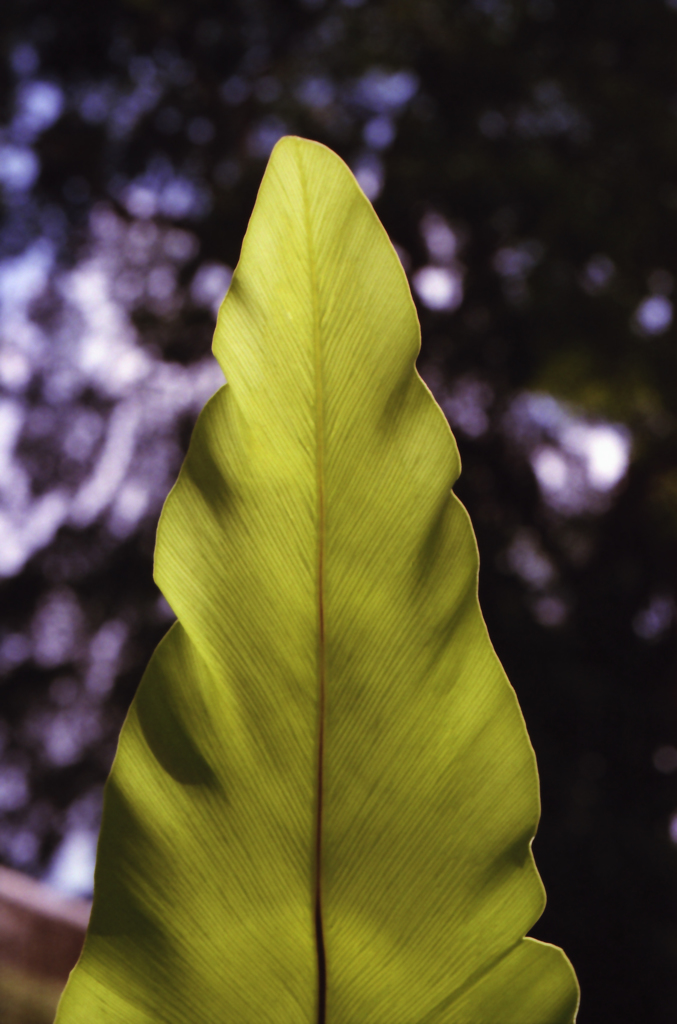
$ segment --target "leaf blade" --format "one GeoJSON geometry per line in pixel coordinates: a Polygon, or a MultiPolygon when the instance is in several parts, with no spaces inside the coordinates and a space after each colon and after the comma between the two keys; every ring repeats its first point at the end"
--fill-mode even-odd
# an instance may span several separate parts
{"type": "Polygon", "coordinates": [[[91,1021],[91,991],[132,992],[132,1005],[98,1010],[97,1021],[221,1021],[225,1006],[232,1021],[317,1022],[318,978],[314,928],[318,812],[321,807],[321,904],[327,964],[326,1024],[434,1024],[512,1024],[512,1019],[471,1016],[496,1011],[488,995],[493,977],[517,993],[528,975],[531,1006],[514,1024],[567,1024],[575,1011],[575,981],[562,954],[522,937],[542,911],[543,895],[529,847],[539,814],[535,763],[517,704],[487,637],[476,598],[477,553],[468,517],[450,490],[461,467],[445,418],[413,369],[419,343],[417,318],[399,261],[373,211],[342,161],[318,144],[286,138],[271,157],[213,345],[229,382],[201,415],[184,468],[162,514],[156,556],[156,578],[180,618],[152,660],[128,718],[107,792],[91,935],[58,1014],[62,1024],[91,1021]]]}

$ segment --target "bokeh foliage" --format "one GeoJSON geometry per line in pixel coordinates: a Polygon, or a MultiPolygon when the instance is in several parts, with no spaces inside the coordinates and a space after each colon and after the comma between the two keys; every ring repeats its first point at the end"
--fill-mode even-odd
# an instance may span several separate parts
{"type": "MultiPolygon", "coordinates": [[[[335,3],[114,0],[105,4],[12,0],[1,7],[3,144],[32,149],[41,169],[30,191],[6,188],[0,247],[4,260],[16,258],[39,237],[48,236],[58,256],[50,284],[29,311],[49,337],[70,338],[57,276],[79,266],[92,250],[91,210],[127,226],[177,227],[198,242],[176,264],[172,295],[155,286],[126,306],[141,349],[157,364],[196,365],[208,353],[213,314],[188,296],[205,263],[234,265],[270,145],[284,130],[318,139],[367,172],[380,218],[414,271],[429,264],[452,268],[464,287],[463,303],[449,312],[419,305],[424,335],[420,366],[452,420],[465,466],[457,490],[473,518],[481,553],[481,602],[492,638],[518,694],[539,759],[544,811],[535,849],[550,901],[537,932],[567,949],[582,983],[581,1022],[669,1022],[675,1017],[675,851],[667,831],[677,797],[669,750],[676,745],[674,587],[677,576],[677,355],[675,329],[664,321],[676,272],[677,182],[676,82],[677,10],[662,0],[399,0],[335,3]],[[613,492],[565,507],[549,500],[533,471],[535,451],[558,447],[553,425],[518,418],[519,397],[542,391],[571,404],[579,417],[625,425],[632,440],[629,470],[613,492]],[[10,134],[21,84],[36,79],[58,86],[64,101],[59,117],[26,143],[10,134]],[[432,215],[452,227],[459,251],[436,256],[422,227],[432,215]],[[193,203],[153,202],[153,192],[181,180],[193,203]],[[400,102],[382,83],[397,84],[411,96],[400,102]]],[[[6,635],[34,637],[49,593],[69,593],[81,609],[80,639],[57,665],[29,654],[6,663],[0,699],[7,732],[2,763],[28,777],[31,799],[6,810],[0,837],[4,860],[39,873],[74,820],[92,824],[121,719],[152,648],[167,627],[150,578],[156,499],[124,536],[103,514],[84,527],[69,521],[3,585],[6,635]],[[81,701],[57,682],[66,674],[81,681],[92,635],[111,620],[128,629],[113,688],[87,710],[97,724],[75,760],[56,766],[41,754],[37,726],[81,701]]],[[[21,398],[30,415],[15,449],[29,470],[34,493],[85,471],[64,459],[60,446],[76,399],[109,422],[117,400],[92,388],[55,400],[49,374],[35,371],[21,398]],[[48,410],[52,432],[28,429],[48,410]]],[[[176,443],[157,491],[177,468],[196,411],[187,407],[173,422],[176,443]]]]}

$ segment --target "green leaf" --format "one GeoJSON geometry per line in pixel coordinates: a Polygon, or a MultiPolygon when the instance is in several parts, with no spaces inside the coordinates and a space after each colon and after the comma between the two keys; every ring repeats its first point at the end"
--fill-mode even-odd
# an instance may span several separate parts
{"type": "Polygon", "coordinates": [[[265,175],[231,287],[219,316],[213,348],[229,381],[201,413],[186,460],[160,520],[155,577],[179,618],[154,654],[129,713],[106,791],[92,918],[84,952],[59,1006],[58,1024],[548,1024],[574,1020],[578,987],[562,951],[523,937],[541,913],[545,899],[530,848],[539,813],[537,771],[518,704],[489,641],[477,601],[477,550],[467,514],[451,491],[461,465],[445,418],[415,370],[420,330],[404,273],[383,228],[344,162],[320,144],[289,137],[277,144],[265,175]]]}

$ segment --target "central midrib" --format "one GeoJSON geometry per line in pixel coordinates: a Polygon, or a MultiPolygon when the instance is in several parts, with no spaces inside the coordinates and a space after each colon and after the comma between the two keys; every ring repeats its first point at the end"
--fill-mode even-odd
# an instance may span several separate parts
{"type": "Polygon", "coordinates": [[[313,340],[315,379],[316,473],[318,529],[317,546],[318,649],[318,734],[317,801],[315,830],[315,913],[314,918],[318,968],[318,1009],[317,1024],[326,1024],[326,960],[323,931],[321,879],[323,797],[323,779],[326,667],[324,608],[324,553],[325,539],[324,468],[324,419],[321,342],[320,333],[319,298],[306,178],[301,157],[300,165],[311,290],[313,340]]]}

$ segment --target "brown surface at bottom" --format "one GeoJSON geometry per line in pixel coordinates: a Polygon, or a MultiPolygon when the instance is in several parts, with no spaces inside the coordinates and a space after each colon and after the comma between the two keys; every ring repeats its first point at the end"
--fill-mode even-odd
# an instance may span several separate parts
{"type": "Polygon", "coordinates": [[[0,1024],[52,1024],[63,985],[58,982],[46,981],[0,965],[0,1024]]]}
{"type": "Polygon", "coordinates": [[[47,886],[18,872],[0,866],[0,1024],[52,1024],[61,992],[81,950],[90,910],[88,901],[65,898],[47,886]]]}
{"type": "MultiPolygon", "coordinates": [[[[90,905],[87,901],[66,898],[47,886],[18,872],[0,866],[0,970],[6,971],[12,970],[63,986],[81,951],[89,916],[90,905]]],[[[5,1024],[4,1018],[0,1015],[0,1024],[5,1024]]]]}

